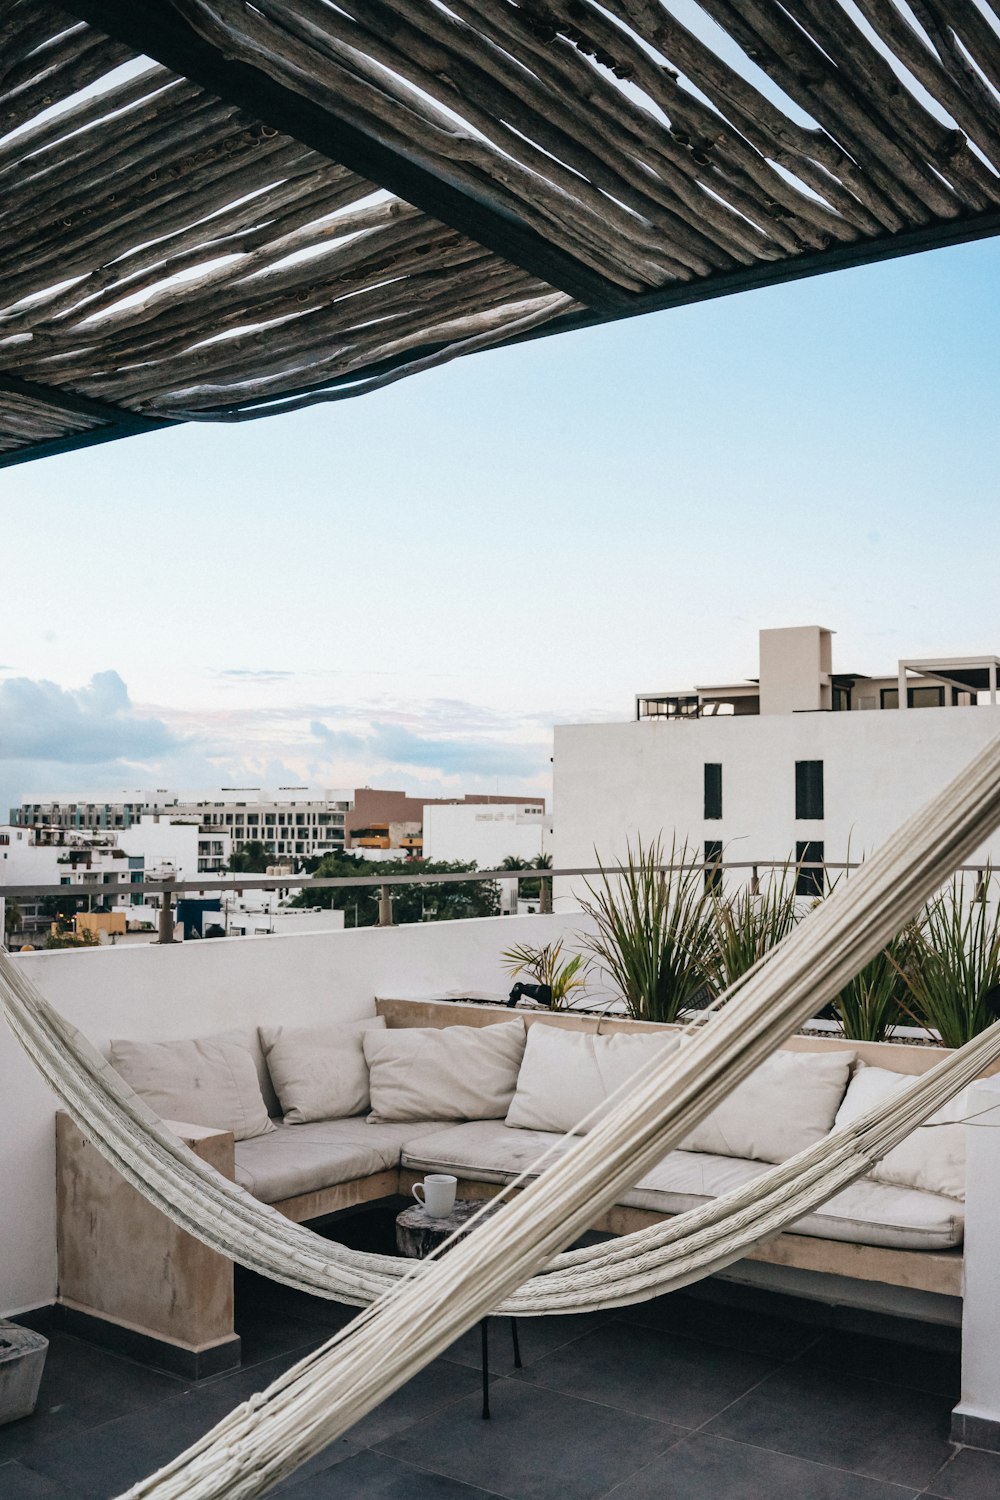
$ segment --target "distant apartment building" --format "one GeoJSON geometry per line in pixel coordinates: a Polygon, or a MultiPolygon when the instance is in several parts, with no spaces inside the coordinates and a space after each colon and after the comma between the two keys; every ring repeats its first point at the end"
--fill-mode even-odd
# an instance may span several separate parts
{"type": "MultiPolygon", "coordinates": [[[[872,676],[834,666],[832,632],[819,626],[761,631],[758,676],[741,681],[637,694],[632,723],[557,726],[554,743],[555,866],[579,867],[623,857],[627,841],[676,838],[704,860],[835,862],[862,858],[927,801],[1000,731],[997,691],[1000,662],[995,655],[903,659],[890,674],[872,676]]],[[[995,836],[969,862],[1000,862],[1000,838],[995,836]]],[[[807,895],[808,875],[803,870],[800,889],[807,895]]]]}
{"type": "Polygon", "coordinates": [[[544,804],[522,801],[494,806],[483,804],[429,804],[424,811],[424,852],[428,860],[474,862],[482,869],[498,868],[508,856],[531,861],[546,852],[548,828],[544,804]]]}
{"type": "Polygon", "coordinates": [[[425,822],[426,810],[434,807],[481,808],[488,806],[523,808],[533,815],[544,816],[544,798],[483,794],[467,794],[459,798],[431,799],[411,796],[401,791],[366,788],[355,789],[353,808],[345,824],[345,847],[358,852],[398,851],[395,857],[420,856],[433,859],[456,858],[461,856],[431,853],[427,846],[425,822]]]}
{"type": "Polygon", "coordinates": [[[154,817],[195,822],[201,833],[199,873],[210,873],[225,867],[232,850],[257,841],[272,855],[300,860],[344,847],[344,820],[354,800],[350,791],[324,790],[288,786],[272,791],[257,787],[224,787],[212,792],[180,793],[164,788],[121,793],[116,799],[103,799],[92,794],[69,794],[29,797],[11,812],[11,823],[23,827],[84,828],[128,831],[143,818],[154,817]]]}
{"type": "MultiPolygon", "coordinates": [[[[27,828],[12,824],[0,827],[0,898],[8,887],[43,885],[65,887],[72,893],[117,908],[145,905],[142,887],[146,879],[191,879],[202,872],[206,856],[202,853],[203,842],[196,823],[154,815],[142,818],[127,829],[82,829],[45,826],[27,828]]],[[[36,897],[20,897],[18,901],[26,929],[48,925],[42,902],[36,897]]],[[[220,862],[227,862],[231,846],[226,838],[220,839],[220,862]]]]}

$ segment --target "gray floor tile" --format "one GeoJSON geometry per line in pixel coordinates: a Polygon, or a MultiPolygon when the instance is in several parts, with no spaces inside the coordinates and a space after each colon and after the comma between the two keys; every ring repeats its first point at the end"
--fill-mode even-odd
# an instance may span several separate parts
{"type": "Polygon", "coordinates": [[[858,1376],[938,1394],[957,1402],[961,1388],[961,1358],[958,1352],[938,1351],[887,1340],[836,1330],[827,1331],[800,1356],[804,1366],[821,1366],[849,1377],[858,1376]]]}
{"type": "Polygon", "coordinates": [[[568,1394],[686,1427],[698,1426],[755,1386],[775,1365],[761,1356],[635,1324],[611,1323],[557,1350],[517,1374],[518,1381],[544,1385],[568,1394]]]}
{"type": "Polygon", "coordinates": [[[279,1486],[273,1493],[287,1496],[289,1500],[479,1500],[491,1493],[439,1474],[415,1468],[409,1464],[370,1452],[362,1452],[340,1464],[334,1473],[329,1471],[307,1478],[302,1482],[279,1486]]]}
{"type": "Polygon", "coordinates": [[[951,1453],[948,1440],[951,1401],[936,1395],[840,1374],[832,1370],[806,1367],[801,1362],[783,1366],[707,1425],[710,1433],[917,1488],[927,1485],[951,1453]]]}
{"type": "Polygon", "coordinates": [[[420,1420],[453,1404],[473,1391],[480,1391],[481,1378],[478,1370],[443,1359],[439,1359],[421,1371],[403,1387],[378,1406],[351,1429],[348,1435],[351,1442],[358,1446],[372,1446],[420,1420]]]}
{"type": "MultiPolygon", "coordinates": [[[[610,1315],[598,1313],[538,1318],[523,1318],[518,1320],[518,1336],[522,1360],[525,1365],[531,1364],[562,1345],[569,1343],[609,1321],[610,1315]]],[[[509,1374],[513,1368],[512,1338],[509,1318],[494,1318],[489,1321],[490,1369],[497,1374],[509,1374]]],[[[480,1368],[480,1331],[478,1325],[457,1340],[446,1352],[446,1358],[480,1368]]]]}
{"type": "Polygon", "coordinates": [[[1000,1454],[965,1448],[960,1450],[944,1470],[933,1478],[933,1493],[948,1500],[996,1500],[1000,1493],[1000,1454]]]}
{"type": "Polygon", "coordinates": [[[491,1394],[492,1420],[482,1421],[478,1399],[471,1396],[380,1446],[381,1452],[515,1500],[594,1500],[627,1473],[652,1459],[682,1435],[681,1429],[503,1378],[494,1383],[491,1394]]]}
{"type": "Polygon", "coordinates": [[[37,1472],[16,1461],[0,1464],[0,1495],[5,1500],[73,1500],[70,1492],[58,1486],[37,1472]]]}
{"type": "Polygon", "coordinates": [[[734,1307],[674,1292],[621,1310],[617,1315],[619,1320],[662,1329],[777,1359],[788,1359],[800,1353],[816,1341],[820,1331],[814,1326],[764,1312],[734,1307]]]}
{"type": "Polygon", "coordinates": [[[175,1397],[184,1390],[184,1381],[121,1358],[66,1334],[52,1334],[36,1410],[31,1417],[0,1427],[0,1462],[27,1454],[57,1438],[83,1432],[126,1413],[175,1397]]]}
{"type": "Polygon", "coordinates": [[[719,1438],[697,1434],[684,1439],[610,1492],[605,1500],[764,1500],[879,1500],[913,1500],[915,1489],[893,1484],[719,1438]]]}

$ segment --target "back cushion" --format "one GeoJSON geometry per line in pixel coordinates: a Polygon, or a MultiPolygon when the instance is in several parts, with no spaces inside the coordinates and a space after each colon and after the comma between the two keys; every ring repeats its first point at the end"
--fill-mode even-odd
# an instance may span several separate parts
{"type": "Polygon", "coordinates": [[[814,1053],[779,1050],[771,1055],[678,1145],[683,1150],[778,1163],[815,1144],[833,1128],[837,1111],[843,1100],[855,1054],[849,1051],[814,1053]]]}
{"type": "Polygon", "coordinates": [[[134,1090],[161,1118],[231,1131],[239,1141],[266,1133],[276,1128],[268,1118],[253,1057],[245,1037],[237,1031],[194,1040],[155,1042],[140,1042],[119,1039],[111,1042],[110,1061],[116,1070],[134,1090]]]}
{"type": "Polygon", "coordinates": [[[328,1119],[335,1119],[365,1113],[370,1107],[368,1066],[364,1055],[363,1040],[365,1030],[384,1029],[384,1017],[371,1017],[352,1023],[297,1027],[259,1028],[260,1041],[286,1125],[328,1119]]]}
{"type": "Polygon", "coordinates": [[[460,1120],[504,1117],[513,1097],[525,1044],[525,1028],[522,1020],[475,1027],[456,1025],[440,1028],[402,1028],[366,1031],[363,1035],[364,1051],[370,1067],[371,1121],[460,1120]]]}
{"type": "MultiPolygon", "coordinates": [[[[924,1125],[920,1126],[876,1163],[870,1175],[874,1179],[887,1184],[924,1190],[963,1200],[965,1196],[965,1126],[963,1121],[968,1112],[968,1090],[964,1091],[932,1114],[924,1125]]],[[[869,1110],[883,1103],[914,1081],[914,1076],[859,1064],[836,1118],[837,1127],[848,1124],[869,1110]]]]}
{"type": "Polygon", "coordinates": [[[545,1022],[534,1022],[528,1029],[527,1042],[514,1096],[505,1120],[508,1126],[566,1133],[593,1109],[598,1111],[585,1128],[590,1129],[606,1112],[609,1096],[654,1060],[660,1059],[679,1046],[678,1036],[648,1033],[597,1035],[565,1029],[545,1022]]]}

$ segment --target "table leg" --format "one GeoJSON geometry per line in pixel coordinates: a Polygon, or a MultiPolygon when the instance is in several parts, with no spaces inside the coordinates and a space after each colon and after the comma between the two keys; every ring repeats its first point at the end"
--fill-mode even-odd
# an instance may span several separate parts
{"type": "Polygon", "coordinates": [[[482,1392],[483,1397],[482,1412],[482,1418],[487,1420],[491,1417],[489,1402],[489,1359],[488,1336],[488,1318],[483,1318],[480,1325],[481,1331],[482,1392]]]}
{"type": "Polygon", "coordinates": [[[516,1318],[512,1317],[510,1321],[511,1325],[511,1329],[514,1363],[514,1367],[518,1369],[523,1368],[519,1344],[519,1339],[516,1318]]]}

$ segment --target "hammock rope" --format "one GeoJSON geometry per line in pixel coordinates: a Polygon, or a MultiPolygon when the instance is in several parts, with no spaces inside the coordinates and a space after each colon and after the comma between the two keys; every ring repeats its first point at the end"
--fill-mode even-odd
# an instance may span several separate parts
{"type": "MultiPolygon", "coordinates": [[[[381,1296],[371,1258],[331,1247],[250,1198],[195,1159],[118,1080],[104,1059],[37,997],[11,960],[0,957],[0,998],[14,1032],[81,1128],[134,1185],[192,1233],[243,1263],[297,1286],[302,1273],[330,1284],[340,1274],[355,1285],[354,1301],[380,1298],[340,1334],[231,1415],[167,1467],[128,1493],[157,1500],[246,1500],[262,1494],[347,1430],[483,1316],[501,1309],[520,1311],[518,1289],[570,1244],[885,945],[1000,821],[1000,746],[992,743],[934,801],[904,825],[860,871],[816,908],[745,985],[688,1043],[652,1066],[586,1136],[531,1181],[474,1235],[446,1246],[449,1254],[422,1262],[381,1296]]],[[[997,1055],[1000,1040],[994,1027],[879,1109],[727,1198],[622,1242],[608,1264],[613,1278],[632,1251],[670,1258],[672,1244],[682,1247],[673,1275],[652,1261],[636,1274],[658,1290],[712,1273],[840,1189],[997,1055]]],[[[601,1257],[573,1251],[535,1281],[541,1288],[565,1270],[572,1280],[601,1257]]],[[[644,1294],[633,1284],[625,1299],[644,1294]]]]}

